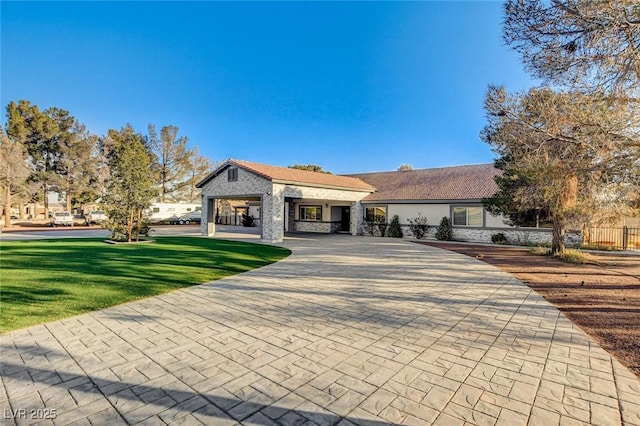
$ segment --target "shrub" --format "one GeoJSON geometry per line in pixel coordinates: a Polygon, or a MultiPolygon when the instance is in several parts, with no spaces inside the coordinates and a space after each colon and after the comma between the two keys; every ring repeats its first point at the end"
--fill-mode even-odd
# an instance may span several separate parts
{"type": "Polygon", "coordinates": [[[377,224],[377,227],[380,233],[380,237],[384,237],[388,228],[388,225],[385,223],[381,222],[377,224]]]}
{"type": "Polygon", "coordinates": [[[411,231],[416,239],[422,239],[427,234],[429,227],[427,218],[422,216],[419,212],[417,217],[412,219],[408,219],[409,221],[409,227],[411,231]]]}
{"type": "Polygon", "coordinates": [[[596,263],[592,257],[588,254],[584,253],[577,249],[566,249],[564,252],[558,253],[553,256],[565,262],[579,264],[592,263],[596,263]]]}
{"type": "Polygon", "coordinates": [[[364,229],[369,235],[374,236],[376,230],[378,225],[377,222],[373,221],[365,221],[363,224],[364,229]]]}
{"type": "Polygon", "coordinates": [[[247,227],[253,227],[254,225],[254,220],[253,216],[248,215],[243,213],[241,222],[242,226],[247,227]]]}
{"type": "Polygon", "coordinates": [[[438,227],[435,235],[437,240],[450,241],[453,239],[452,228],[451,223],[448,217],[443,217],[438,227]]]}
{"type": "Polygon", "coordinates": [[[396,215],[394,215],[391,221],[388,226],[387,230],[387,234],[389,237],[396,238],[401,238],[403,237],[403,233],[401,227],[399,223],[399,217],[396,215]]]}
{"type": "Polygon", "coordinates": [[[530,254],[537,255],[545,256],[550,254],[550,249],[546,247],[542,246],[538,246],[531,248],[529,251],[530,254]]]}
{"type": "Polygon", "coordinates": [[[502,233],[492,234],[491,239],[492,243],[497,244],[507,244],[508,242],[506,237],[504,233],[502,233]]]}

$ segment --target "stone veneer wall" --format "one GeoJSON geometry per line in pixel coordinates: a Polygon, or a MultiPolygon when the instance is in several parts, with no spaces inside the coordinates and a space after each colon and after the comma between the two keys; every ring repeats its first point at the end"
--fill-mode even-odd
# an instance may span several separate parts
{"type": "Polygon", "coordinates": [[[299,232],[309,232],[324,233],[328,233],[332,232],[332,222],[322,222],[300,221],[294,221],[294,231],[299,232]]]}
{"type": "MultiPolygon", "coordinates": [[[[477,229],[453,228],[453,238],[460,241],[483,242],[491,243],[491,236],[498,233],[503,233],[509,244],[522,245],[539,245],[550,244],[552,240],[552,231],[549,229],[529,229],[515,228],[511,229],[507,228],[493,229],[477,229]]],[[[579,246],[582,242],[582,236],[578,233],[567,233],[565,236],[565,243],[569,246],[579,246]]]]}
{"type": "MultiPolygon", "coordinates": [[[[258,196],[272,191],[272,182],[264,178],[239,168],[238,171],[238,180],[234,182],[228,182],[226,170],[205,184],[202,188],[202,210],[201,235],[208,235],[207,226],[207,221],[208,215],[207,208],[208,204],[207,200],[212,197],[218,199],[227,197],[258,196]]],[[[264,206],[263,205],[262,214],[264,218],[264,206]]],[[[260,222],[264,223],[264,219],[260,222]]]]}
{"type": "MultiPolygon", "coordinates": [[[[491,236],[498,233],[503,233],[509,244],[520,245],[544,245],[551,244],[552,238],[552,233],[550,229],[497,228],[493,229],[463,228],[459,228],[453,227],[453,238],[457,241],[463,241],[485,243],[491,243],[491,236]]],[[[582,237],[580,233],[573,232],[565,234],[565,243],[569,246],[578,246],[582,244],[582,237]]],[[[403,238],[413,239],[414,237],[408,225],[401,225],[403,233],[403,238]]],[[[438,226],[431,226],[424,239],[429,240],[435,240],[435,234],[438,226]]],[[[361,225],[361,229],[364,235],[369,235],[361,225]]]]}

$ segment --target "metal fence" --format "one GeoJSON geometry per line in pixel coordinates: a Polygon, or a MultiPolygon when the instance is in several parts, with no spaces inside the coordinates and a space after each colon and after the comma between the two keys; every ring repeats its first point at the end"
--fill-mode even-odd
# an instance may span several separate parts
{"type": "Polygon", "coordinates": [[[640,228],[624,226],[625,227],[613,228],[589,228],[587,235],[584,235],[584,245],[596,248],[606,248],[626,250],[636,250],[640,251],[640,228]]]}

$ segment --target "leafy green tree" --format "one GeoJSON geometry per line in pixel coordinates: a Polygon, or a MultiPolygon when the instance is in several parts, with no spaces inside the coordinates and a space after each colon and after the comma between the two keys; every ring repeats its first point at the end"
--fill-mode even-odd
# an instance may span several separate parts
{"type": "Polygon", "coordinates": [[[97,184],[99,180],[99,173],[97,153],[98,138],[87,131],[85,126],[76,121],[70,131],[62,135],[59,144],[60,155],[56,165],[56,174],[53,180],[55,186],[64,197],[66,204],[66,210],[70,211],[73,205],[83,205],[87,203],[96,201],[101,195],[97,184]]]}
{"type": "Polygon", "coordinates": [[[618,102],[616,96],[591,95],[574,92],[555,92],[546,88],[532,89],[527,92],[510,95],[502,87],[490,87],[485,103],[488,124],[480,135],[499,157],[499,165],[505,173],[497,180],[502,192],[497,194],[507,199],[502,205],[496,204],[494,212],[510,214],[536,209],[547,211],[553,226],[552,253],[564,253],[564,234],[569,227],[577,228],[589,221],[603,221],[624,213],[629,207],[640,186],[640,103],[618,102]]]}
{"type": "Polygon", "coordinates": [[[411,164],[401,164],[397,169],[397,171],[408,171],[413,170],[413,168],[411,164]]]}
{"type": "Polygon", "coordinates": [[[149,145],[154,155],[154,169],[158,172],[159,196],[161,202],[176,201],[179,197],[180,190],[189,186],[189,175],[191,160],[193,153],[187,146],[188,139],[184,136],[180,137],[177,136],[178,128],[174,126],[163,126],[158,137],[154,124],[149,124],[148,128],[149,134],[149,145]]]}
{"type": "Polygon", "coordinates": [[[331,174],[333,174],[331,172],[324,170],[322,166],[317,165],[313,164],[295,164],[287,167],[289,168],[303,170],[322,173],[331,174]]]}
{"type": "Polygon", "coordinates": [[[130,124],[119,130],[110,129],[103,142],[110,171],[110,176],[103,201],[109,218],[106,225],[112,232],[112,237],[116,240],[131,242],[133,240],[138,241],[140,235],[145,235],[148,230],[148,225],[144,215],[146,210],[150,207],[152,200],[156,195],[153,178],[149,173],[152,163],[152,155],[148,150],[144,142],[144,137],[135,131],[130,124]]]}
{"type": "Polygon", "coordinates": [[[59,146],[60,135],[71,128],[73,120],[66,111],[56,108],[52,108],[43,112],[36,106],[25,100],[21,100],[17,103],[12,101],[7,105],[7,133],[10,138],[23,140],[32,166],[31,181],[39,183],[42,189],[45,212],[49,213],[48,196],[51,185],[55,177],[56,165],[60,155],[59,146]]]}
{"type": "Polygon", "coordinates": [[[640,82],[640,4],[635,0],[529,0],[506,0],[503,34],[505,41],[520,54],[525,67],[531,74],[545,83],[570,90],[562,92],[539,88],[509,97],[504,89],[490,87],[485,105],[490,123],[483,132],[483,138],[499,156],[497,165],[503,170],[503,176],[497,180],[501,191],[486,202],[490,211],[506,213],[517,222],[527,212],[545,212],[554,225],[552,249],[554,253],[564,251],[563,233],[566,227],[580,221],[603,221],[627,211],[630,206],[638,207],[640,188],[640,150],[638,141],[640,82]]]}
{"type": "Polygon", "coordinates": [[[530,205],[536,205],[536,207],[530,208],[524,208],[517,200],[516,194],[525,188],[532,185],[533,181],[532,177],[526,175],[520,170],[516,171],[509,167],[513,160],[507,157],[495,160],[495,167],[503,173],[494,178],[499,187],[499,191],[491,196],[483,199],[483,203],[488,212],[495,215],[502,215],[508,218],[509,224],[513,226],[534,227],[549,223],[549,213],[544,199],[540,198],[532,201],[530,205]]]}

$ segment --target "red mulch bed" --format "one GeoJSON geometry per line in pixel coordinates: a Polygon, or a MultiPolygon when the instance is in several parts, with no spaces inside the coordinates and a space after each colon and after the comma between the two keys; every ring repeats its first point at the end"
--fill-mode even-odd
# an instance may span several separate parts
{"type": "Polygon", "coordinates": [[[579,265],[566,263],[549,256],[530,255],[529,249],[496,245],[479,245],[460,243],[432,242],[420,242],[420,243],[453,251],[477,258],[512,274],[532,288],[560,310],[571,320],[592,337],[606,350],[640,377],[640,256],[615,253],[591,253],[596,263],[579,265]]]}

